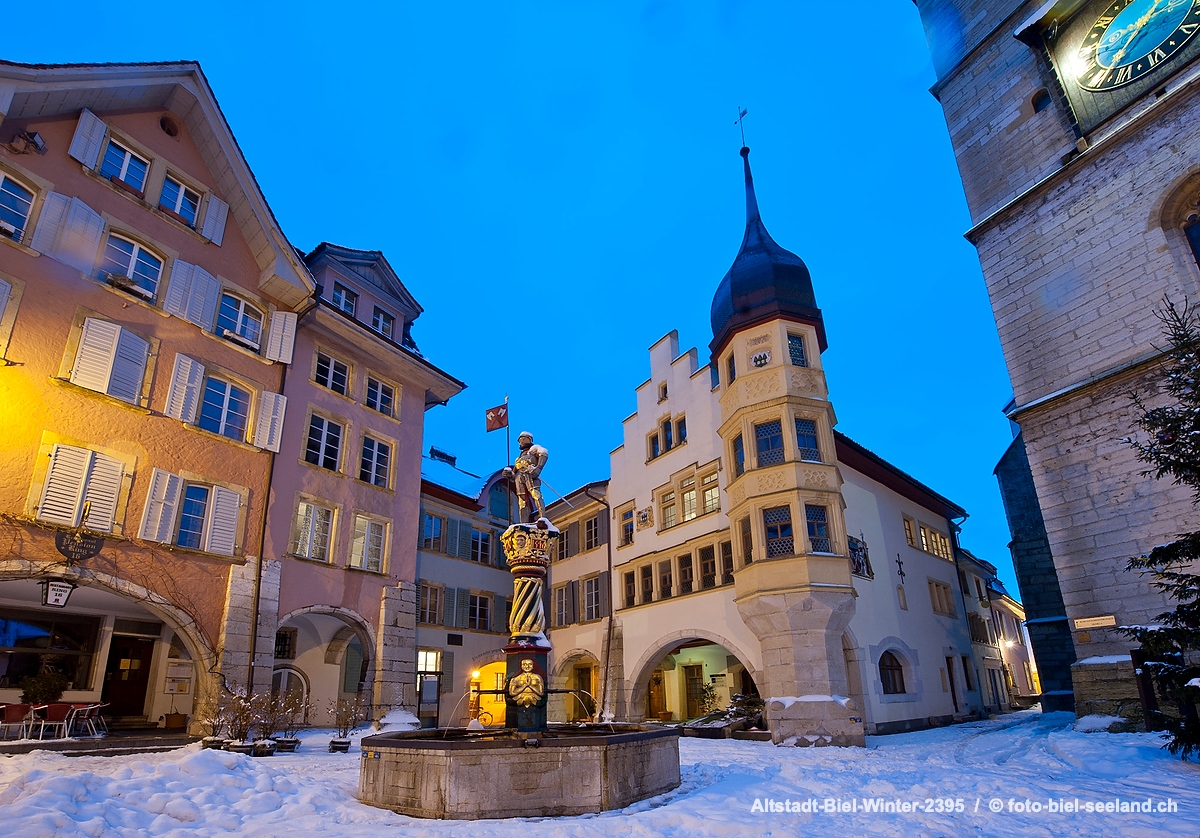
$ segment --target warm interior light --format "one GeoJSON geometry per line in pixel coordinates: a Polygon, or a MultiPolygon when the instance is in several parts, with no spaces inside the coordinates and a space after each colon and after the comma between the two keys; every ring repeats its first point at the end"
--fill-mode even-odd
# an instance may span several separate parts
{"type": "Polygon", "coordinates": [[[472,679],[479,679],[481,675],[481,671],[475,670],[477,671],[473,671],[471,675],[472,679]]]}

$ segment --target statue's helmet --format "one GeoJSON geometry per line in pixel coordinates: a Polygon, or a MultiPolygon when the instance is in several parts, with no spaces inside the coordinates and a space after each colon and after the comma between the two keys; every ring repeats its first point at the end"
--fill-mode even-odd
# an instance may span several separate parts
{"type": "Polygon", "coordinates": [[[518,437],[518,443],[519,447],[524,448],[533,444],[533,435],[527,431],[522,431],[518,437]]]}

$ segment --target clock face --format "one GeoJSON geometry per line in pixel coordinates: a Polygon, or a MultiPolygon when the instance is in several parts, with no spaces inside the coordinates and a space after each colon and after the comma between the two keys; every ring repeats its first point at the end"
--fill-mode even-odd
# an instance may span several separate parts
{"type": "Polygon", "coordinates": [[[1090,29],[1079,48],[1076,64],[1076,80],[1080,88],[1090,91],[1108,91],[1138,80],[1175,55],[1200,29],[1200,0],[1117,0],[1105,8],[1090,29]]]}

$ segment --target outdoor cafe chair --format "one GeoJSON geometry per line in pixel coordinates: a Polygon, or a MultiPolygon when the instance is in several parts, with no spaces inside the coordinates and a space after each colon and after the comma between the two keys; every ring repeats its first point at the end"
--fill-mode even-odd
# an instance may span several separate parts
{"type": "Polygon", "coordinates": [[[9,704],[0,706],[0,738],[7,739],[10,730],[15,729],[18,733],[18,738],[26,738],[31,724],[33,707],[29,704],[9,704]]]}
{"type": "Polygon", "coordinates": [[[76,712],[69,730],[69,736],[84,733],[94,737],[99,735],[96,722],[99,717],[99,710],[105,705],[98,703],[92,704],[73,704],[76,712]]]}
{"type": "Polygon", "coordinates": [[[44,707],[45,714],[40,720],[38,738],[43,740],[47,727],[60,732],[53,738],[67,738],[72,726],[73,719],[77,712],[76,708],[72,704],[54,703],[44,707]]]}

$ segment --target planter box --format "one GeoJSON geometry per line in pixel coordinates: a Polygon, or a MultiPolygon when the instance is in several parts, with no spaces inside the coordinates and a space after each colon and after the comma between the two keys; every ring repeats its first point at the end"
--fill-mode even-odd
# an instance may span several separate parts
{"type": "Polygon", "coordinates": [[[182,713],[168,713],[163,716],[165,730],[182,730],[186,728],[188,716],[182,713]]]}
{"type": "Polygon", "coordinates": [[[278,752],[291,753],[295,752],[298,748],[300,744],[300,739],[292,737],[277,737],[275,741],[278,752]]]}
{"type": "Polygon", "coordinates": [[[255,749],[254,743],[238,742],[227,742],[224,749],[230,752],[248,755],[252,755],[255,749]]]}
{"type": "Polygon", "coordinates": [[[350,740],[343,740],[336,739],[330,740],[329,747],[329,752],[342,753],[348,753],[350,745],[350,740]]]}

